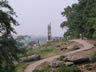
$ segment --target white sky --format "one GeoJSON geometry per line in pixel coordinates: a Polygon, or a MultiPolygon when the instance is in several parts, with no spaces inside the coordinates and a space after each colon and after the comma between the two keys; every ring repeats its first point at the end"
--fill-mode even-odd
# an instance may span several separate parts
{"type": "Polygon", "coordinates": [[[72,5],[73,3],[77,3],[77,0],[9,0],[10,5],[13,7],[18,16],[18,21],[20,24],[20,26],[16,27],[16,30],[19,35],[35,35],[46,36],[47,34],[47,26],[51,21],[52,25],[52,35],[55,36],[63,36],[64,30],[63,31],[60,27],[60,23],[64,21],[65,20],[63,16],[62,18],[61,12],[65,9],[63,8],[67,7],[68,5],[72,5]]]}

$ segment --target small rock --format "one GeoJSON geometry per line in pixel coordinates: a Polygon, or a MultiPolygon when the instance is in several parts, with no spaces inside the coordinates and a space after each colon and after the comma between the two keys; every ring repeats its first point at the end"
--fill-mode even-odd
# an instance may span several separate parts
{"type": "Polygon", "coordinates": [[[71,66],[75,64],[72,62],[65,62],[65,66],[71,66]]]}
{"type": "Polygon", "coordinates": [[[62,59],[64,60],[62,61],[67,62],[67,58],[66,57],[62,59]]]}
{"type": "Polygon", "coordinates": [[[58,44],[57,46],[56,44],[56,47],[60,47],[62,46],[58,44]]]}
{"type": "Polygon", "coordinates": [[[50,62],[49,61],[49,65],[53,68],[60,67],[58,66],[64,65],[64,61],[59,61],[55,59],[56,60],[54,60],[50,62]]]}

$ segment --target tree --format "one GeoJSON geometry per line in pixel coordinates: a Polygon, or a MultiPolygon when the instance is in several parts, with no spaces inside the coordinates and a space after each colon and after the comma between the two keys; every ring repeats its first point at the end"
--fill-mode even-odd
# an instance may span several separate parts
{"type": "Polygon", "coordinates": [[[35,41],[31,41],[27,44],[30,46],[31,46],[31,49],[35,43],[36,45],[36,42],[35,41]]]}
{"type": "Polygon", "coordinates": [[[21,48],[28,44],[28,41],[32,40],[31,39],[31,37],[26,35],[25,36],[21,35],[18,36],[14,39],[16,40],[19,47],[20,48],[21,48]]]}
{"type": "Polygon", "coordinates": [[[67,33],[71,33],[71,36],[74,38],[79,38],[79,35],[82,34],[84,34],[82,35],[88,38],[96,39],[96,0],[78,0],[78,3],[76,4],[71,5],[73,6],[69,6],[63,10],[65,11],[61,13],[61,14],[67,18],[67,21],[64,21],[61,25],[61,27],[63,27],[67,26],[69,28],[67,32],[67,33]]]}
{"type": "Polygon", "coordinates": [[[0,0],[0,72],[15,72],[15,67],[13,61],[17,60],[18,59],[17,54],[19,52],[16,44],[17,44],[13,37],[12,38],[12,33],[11,35],[12,31],[14,33],[16,33],[13,27],[13,25],[17,26],[18,24],[19,23],[15,20],[16,14],[10,5],[9,5],[7,0],[0,0]]]}

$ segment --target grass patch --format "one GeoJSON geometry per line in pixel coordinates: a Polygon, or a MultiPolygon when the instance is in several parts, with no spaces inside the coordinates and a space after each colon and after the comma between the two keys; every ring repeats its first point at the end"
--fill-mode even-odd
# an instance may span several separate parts
{"type": "Polygon", "coordinates": [[[34,63],[32,62],[22,62],[18,64],[17,63],[15,70],[16,68],[16,72],[24,72],[25,69],[28,65],[34,63]]]}
{"type": "MultiPolygon", "coordinates": [[[[56,48],[56,45],[59,44],[63,46],[64,46],[68,43],[65,43],[68,41],[57,41],[59,42],[54,42],[48,43],[44,45],[40,46],[40,48],[38,49],[26,49],[26,55],[22,54],[19,55],[20,59],[21,57],[30,56],[35,54],[39,54],[41,57],[42,58],[47,58],[52,56],[59,55],[59,54],[69,52],[67,50],[61,51],[60,48],[56,48]]],[[[21,63],[16,66],[16,72],[24,72],[24,69],[31,63],[28,62],[26,63],[21,63]]],[[[48,67],[48,63],[47,65],[46,63],[45,68],[48,67]]],[[[48,72],[50,70],[46,71],[48,72]]],[[[43,70],[44,72],[44,69],[43,70]]]]}
{"type": "Polygon", "coordinates": [[[56,49],[51,46],[44,45],[44,47],[43,45],[40,49],[36,50],[38,49],[31,49],[27,51],[27,55],[30,56],[36,54],[38,54],[42,56],[43,55],[53,51],[54,49],[56,49]]]}
{"type": "Polygon", "coordinates": [[[47,63],[49,62],[45,62],[36,67],[36,69],[42,70],[40,69],[46,69],[51,68],[49,64],[47,63]]]}
{"type": "MultiPolygon", "coordinates": [[[[62,66],[55,69],[55,72],[81,72],[79,68],[78,67],[74,65],[74,66],[69,67],[65,66],[62,66]]],[[[53,69],[49,68],[44,68],[46,69],[36,69],[31,72],[49,72],[53,69]]]]}
{"type": "Polygon", "coordinates": [[[65,56],[63,55],[61,55],[58,59],[58,60],[63,61],[63,60],[65,56]]]}
{"type": "MultiPolygon", "coordinates": [[[[22,54],[19,55],[20,59],[21,57],[30,56],[36,54],[40,55],[42,58],[48,57],[49,56],[49,57],[52,56],[57,55],[63,52],[60,51],[60,48],[56,48],[56,45],[59,44],[61,45],[61,47],[66,45],[67,43],[67,41],[57,41],[59,42],[54,42],[48,43],[44,45],[40,46],[40,48],[38,49],[27,49],[26,51],[26,55],[22,54]],[[49,54],[50,54],[51,55],[49,55],[49,54]]],[[[67,51],[65,49],[65,51],[63,53],[67,51]]]]}
{"type": "Polygon", "coordinates": [[[62,66],[56,69],[56,72],[81,72],[79,68],[78,67],[74,65],[75,66],[70,67],[62,66]]]}
{"type": "Polygon", "coordinates": [[[26,63],[20,63],[16,65],[16,72],[24,72],[24,69],[29,65],[26,63]]]}
{"type": "Polygon", "coordinates": [[[52,70],[48,69],[42,69],[40,70],[36,69],[31,72],[50,72],[52,70]]]}

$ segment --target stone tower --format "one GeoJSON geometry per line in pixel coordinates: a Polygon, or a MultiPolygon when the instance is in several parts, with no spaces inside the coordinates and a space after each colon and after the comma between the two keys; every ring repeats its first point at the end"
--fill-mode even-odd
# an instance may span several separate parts
{"type": "Polygon", "coordinates": [[[51,36],[51,22],[48,26],[48,41],[51,41],[52,37],[51,36]]]}

